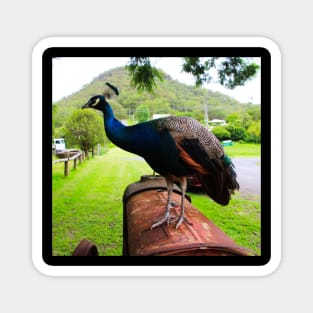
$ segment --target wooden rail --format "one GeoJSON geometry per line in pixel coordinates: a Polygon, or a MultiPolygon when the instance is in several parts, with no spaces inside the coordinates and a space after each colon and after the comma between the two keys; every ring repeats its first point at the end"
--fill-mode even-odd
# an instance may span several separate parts
{"type": "Polygon", "coordinates": [[[67,158],[63,158],[52,161],[52,164],[55,164],[60,162],[64,162],[64,175],[67,176],[69,175],[69,161],[73,160],[74,162],[73,167],[76,171],[77,165],[77,158],[79,161],[79,165],[84,159],[84,152],[78,152],[78,153],[72,156],[67,158]]]}

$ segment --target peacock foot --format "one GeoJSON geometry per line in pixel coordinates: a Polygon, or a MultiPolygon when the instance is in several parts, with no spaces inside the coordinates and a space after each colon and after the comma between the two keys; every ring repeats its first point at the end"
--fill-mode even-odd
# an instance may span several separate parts
{"type": "Polygon", "coordinates": [[[182,222],[185,222],[189,224],[189,225],[193,225],[193,223],[186,218],[184,214],[182,214],[179,216],[171,215],[169,210],[178,204],[174,202],[171,202],[169,207],[168,207],[164,216],[159,219],[156,220],[154,224],[150,227],[151,230],[156,227],[166,222],[167,224],[168,225],[176,223],[175,229],[178,229],[182,222]]]}
{"type": "Polygon", "coordinates": [[[171,209],[177,205],[177,203],[170,201],[167,207],[166,206],[166,211],[163,217],[159,219],[156,220],[154,224],[150,227],[151,230],[156,227],[166,222],[168,226],[175,218],[172,216],[170,214],[171,209]]]}
{"type": "Polygon", "coordinates": [[[167,222],[167,226],[168,225],[173,222],[171,221],[175,218],[172,216],[168,213],[167,213],[161,218],[156,220],[156,222],[152,225],[150,229],[152,229],[166,222],[167,222]]]}
{"type": "Polygon", "coordinates": [[[185,222],[190,225],[192,226],[194,224],[184,215],[180,215],[182,216],[177,217],[173,220],[173,224],[175,222],[177,222],[175,228],[175,229],[179,229],[178,228],[183,222],[185,222]]]}
{"type": "Polygon", "coordinates": [[[152,225],[150,229],[152,230],[154,228],[166,222],[167,224],[168,225],[176,223],[175,228],[176,229],[184,222],[185,222],[192,226],[193,224],[188,218],[183,215],[181,216],[174,216],[169,214],[165,214],[162,218],[156,220],[156,222],[152,225]]]}

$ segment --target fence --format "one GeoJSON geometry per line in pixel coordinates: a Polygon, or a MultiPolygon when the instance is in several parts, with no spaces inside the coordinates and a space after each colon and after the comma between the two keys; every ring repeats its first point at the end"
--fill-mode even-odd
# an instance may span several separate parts
{"type": "MultiPolygon", "coordinates": [[[[77,160],[79,160],[79,165],[85,158],[85,154],[83,151],[79,151],[76,153],[75,151],[75,154],[69,157],[61,158],[53,161],[52,164],[55,164],[60,162],[64,162],[64,175],[67,176],[69,175],[69,163],[72,159],[73,161],[73,167],[76,171],[77,165],[77,160]]],[[[71,154],[71,152],[65,152],[65,154],[71,154]]]]}

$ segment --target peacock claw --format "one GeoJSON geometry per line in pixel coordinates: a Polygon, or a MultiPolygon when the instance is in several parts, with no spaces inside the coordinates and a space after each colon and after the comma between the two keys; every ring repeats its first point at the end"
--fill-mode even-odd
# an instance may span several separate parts
{"type": "Polygon", "coordinates": [[[176,221],[175,229],[179,229],[177,228],[184,222],[189,223],[187,224],[192,225],[194,224],[190,221],[184,216],[175,216],[177,217],[170,215],[165,215],[161,218],[156,220],[156,222],[152,225],[150,229],[152,230],[154,228],[165,223],[166,222],[169,227],[170,224],[174,224],[176,221]]]}
{"type": "Polygon", "coordinates": [[[172,223],[172,220],[176,219],[174,217],[170,215],[170,210],[176,205],[178,205],[174,202],[172,201],[167,205],[166,210],[166,211],[163,217],[159,219],[157,219],[155,223],[150,227],[151,230],[156,227],[166,222],[167,222],[167,226],[168,225],[172,223]]]}
{"type": "Polygon", "coordinates": [[[161,218],[156,220],[156,222],[152,225],[150,229],[152,230],[154,228],[166,222],[167,222],[167,225],[169,225],[175,221],[176,219],[175,217],[170,215],[171,214],[166,214],[161,218]]]}
{"type": "Polygon", "coordinates": [[[185,222],[191,226],[194,224],[184,215],[181,216],[178,217],[177,216],[173,222],[176,222],[177,221],[175,228],[175,229],[179,229],[177,228],[183,223],[181,222],[185,222]]]}
{"type": "Polygon", "coordinates": [[[156,222],[152,225],[150,229],[152,230],[154,228],[166,222],[167,222],[168,226],[169,224],[170,217],[165,215],[166,216],[164,216],[160,219],[156,220],[156,222]]]}
{"type": "Polygon", "coordinates": [[[185,217],[184,216],[180,216],[178,219],[178,221],[175,227],[175,229],[179,229],[178,228],[181,224],[184,220],[185,222],[185,217]]]}
{"type": "Polygon", "coordinates": [[[170,214],[170,210],[174,207],[178,205],[178,204],[173,201],[171,201],[167,207],[164,216],[161,218],[156,220],[154,224],[150,227],[150,231],[151,230],[156,227],[163,224],[163,223],[167,222],[167,225],[174,224],[176,221],[175,229],[179,229],[177,228],[184,222],[188,223],[189,225],[193,225],[193,223],[187,219],[183,212],[181,215],[177,216],[170,214]]]}

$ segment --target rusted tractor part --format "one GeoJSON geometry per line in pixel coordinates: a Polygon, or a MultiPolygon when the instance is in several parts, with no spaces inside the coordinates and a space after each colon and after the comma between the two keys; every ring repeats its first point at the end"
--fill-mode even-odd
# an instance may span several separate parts
{"type": "Polygon", "coordinates": [[[84,239],[80,241],[80,242],[76,247],[72,255],[73,256],[98,256],[98,250],[96,245],[85,239],[84,239]]]}
{"type": "MultiPolygon", "coordinates": [[[[178,229],[175,229],[175,224],[163,224],[151,230],[151,225],[164,214],[165,210],[167,195],[165,179],[159,178],[154,178],[148,179],[146,177],[141,181],[137,182],[128,186],[124,193],[123,201],[124,205],[124,245],[123,254],[133,256],[242,256],[247,256],[252,254],[246,249],[239,246],[190,203],[190,198],[186,198],[185,202],[185,216],[188,222],[183,222],[178,229]]],[[[170,210],[174,218],[178,217],[180,213],[180,208],[181,196],[180,191],[176,185],[172,197],[172,202],[177,204],[170,210]]]]}

